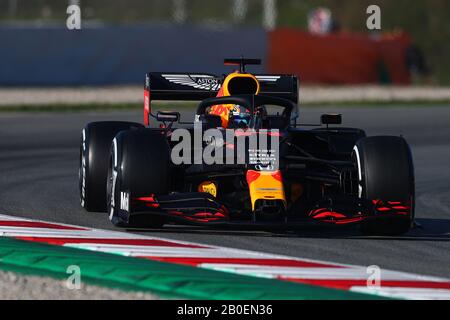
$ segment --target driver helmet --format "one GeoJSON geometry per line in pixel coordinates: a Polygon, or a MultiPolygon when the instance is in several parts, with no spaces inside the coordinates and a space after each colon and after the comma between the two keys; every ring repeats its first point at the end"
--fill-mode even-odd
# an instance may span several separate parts
{"type": "Polygon", "coordinates": [[[249,110],[241,106],[237,105],[231,110],[230,115],[230,125],[234,128],[245,128],[249,126],[251,119],[251,114],[249,110]]]}

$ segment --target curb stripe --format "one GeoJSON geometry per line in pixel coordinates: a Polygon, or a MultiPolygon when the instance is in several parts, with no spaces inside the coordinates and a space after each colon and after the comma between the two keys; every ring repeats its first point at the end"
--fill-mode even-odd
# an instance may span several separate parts
{"type": "MultiPolygon", "coordinates": [[[[353,287],[366,287],[367,281],[365,280],[344,279],[336,280],[305,279],[285,278],[281,278],[284,280],[307,284],[315,285],[347,290],[353,287]]],[[[445,289],[450,290],[450,282],[445,283],[445,282],[418,281],[404,281],[386,280],[382,280],[381,283],[382,287],[410,288],[423,289],[445,289]]]]}
{"type": "MultiPolygon", "coordinates": [[[[249,274],[275,278],[282,280],[289,281],[293,279],[338,280],[347,279],[362,280],[367,281],[368,276],[364,268],[350,268],[346,269],[326,268],[316,269],[318,268],[295,268],[279,267],[275,268],[255,266],[227,265],[214,265],[202,264],[201,267],[216,270],[227,271],[242,274],[249,274]]],[[[388,280],[414,280],[409,277],[400,273],[394,272],[385,272],[381,279],[388,280]]]]}
{"type": "Polygon", "coordinates": [[[69,248],[87,249],[91,251],[111,253],[118,255],[141,258],[143,260],[195,268],[202,270],[218,271],[232,274],[249,275],[289,283],[306,284],[326,288],[336,288],[354,292],[398,298],[417,299],[450,299],[450,279],[440,278],[381,269],[381,289],[375,291],[365,285],[369,275],[365,266],[348,265],[258,252],[238,249],[206,245],[188,242],[99,229],[86,229],[61,224],[47,224],[50,226],[64,227],[61,229],[47,229],[42,227],[48,225],[44,222],[37,222],[26,219],[14,218],[0,215],[1,220],[8,221],[8,225],[17,225],[17,227],[5,226],[0,226],[0,235],[15,237],[29,241],[54,244],[69,248]]]}
{"type": "Polygon", "coordinates": [[[448,290],[438,289],[409,288],[393,287],[382,287],[381,289],[369,288],[365,287],[352,287],[350,291],[355,292],[378,295],[388,297],[395,299],[423,300],[449,300],[448,290]]]}
{"type": "Polygon", "coordinates": [[[197,258],[175,257],[140,256],[140,258],[145,258],[158,261],[173,263],[196,266],[208,264],[241,265],[254,265],[280,267],[297,267],[302,268],[309,267],[322,268],[326,268],[330,266],[325,264],[302,261],[285,259],[270,259],[242,258],[243,259],[235,258],[206,258],[197,258]]]}
{"type": "Polygon", "coordinates": [[[190,248],[204,249],[207,247],[196,245],[191,245],[172,242],[164,240],[152,239],[130,239],[108,238],[75,238],[53,237],[26,237],[22,236],[16,238],[27,241],[31,241],[40,242],[57,245],[76,244],[98,244],[113,245],[136,246],[154,246],[165,247],[190,248]]]}
{"type": "Polygon", "coordinates": [[[49,223],[43,222],[26,221],[20,220],[19,221],[15,220],[0,220],[0,226],[17,227],[41,228],[49,229],[68,230],[89,230],[84,228],[79,227],[67,226],[49,223]]]}

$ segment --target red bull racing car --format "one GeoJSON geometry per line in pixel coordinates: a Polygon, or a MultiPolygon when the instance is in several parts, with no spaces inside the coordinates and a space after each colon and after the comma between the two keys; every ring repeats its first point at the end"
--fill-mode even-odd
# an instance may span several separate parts
{"type": "Polygon", "coordinates": [[[81,204],[87,211],[107,212],[113,225],[127,228],[138,227],[159,228],[168,223],[219,226],[293,227],[314,224],[337,225],[359,224],[362,232],[369,235],[396,235],[405,233],[411,228],[414,218],[415,183],[413,163],[410,149],[404,138],[395,136],[382,136],[368,137],[362,129],[340,127],[343,118],[337,114],[326,114],[321,117],[321,123],[314,127],[302,125],[298,121],[298,78],[292,75],[254,75],[246,71],[246,65],[259,64],[259,59],[225,59],[227,65],[239,66],[239,70],[224,76],[204,74],[147,73],[144,91],[144,124],[112,121],[90,123],[83,129],[81,140],[79,181],[81,204]],[[181,122],[180,113],[172,111],[152,112],[151,103],[158,100],[200,101],[191,123],[181,122]]]}

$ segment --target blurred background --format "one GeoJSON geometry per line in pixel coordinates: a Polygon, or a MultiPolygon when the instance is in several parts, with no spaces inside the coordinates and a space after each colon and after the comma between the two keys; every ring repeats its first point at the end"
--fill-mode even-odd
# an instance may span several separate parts
{"type": "Polygon", "coordinates": [[[448,20],[450,1],[444,0],[210,0],[0,0],[0,86],[67,86],[141,84],[146,71],[165,71],[222,73],[228,70],[222,66],[222,59],[229,56],[261,57],[264,63],[257,72],[297,73],[305,84],[346,85],[362,84],[399,85],[450,85],[450,24],[448,20]],[[81,7],[81,30],[67,30],[67,6],[75,3],[81,7]],[[366,24],[368,17],[367,6],[377,4],[381,9],[381,30],[368,30],[366,24]]]}

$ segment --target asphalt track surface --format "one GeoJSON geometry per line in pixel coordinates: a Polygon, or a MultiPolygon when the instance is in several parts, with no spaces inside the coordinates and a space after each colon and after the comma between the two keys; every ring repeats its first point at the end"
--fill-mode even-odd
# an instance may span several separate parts
{"type": "MultiPolygon", "coordinates": [[[[403,135],[411,144],[416,167],[417,221],[421,226],[404,236],[392,238],[384,237],[363,237],[355,227],[303,229],[295,232],[276,232],[232,230],[221,230],[193,227],[168,226],[160,230],[137,230],[133,231],[148,235],[285,255],[359,265],[377,265],[383,268],[450,278],[450,106],[428,106],[421,108],[410,107],[382,108],[308,108],[302,111],[302,119],[306,122],[316,122],[323,112],[341,112],[344,117],[344,125],[364,128],[369,135],[403,135]]],[[[17,216],[105,229],[116,229],[109,223],[106,213],[85,213],[79,206],[78,189],[78,159],[80,132],[86,122],[104,120],[122,120],[141,121],[141,112],[127,111],[122,112],[74,113],[0,113],[0,214],[17,216]]]]}

